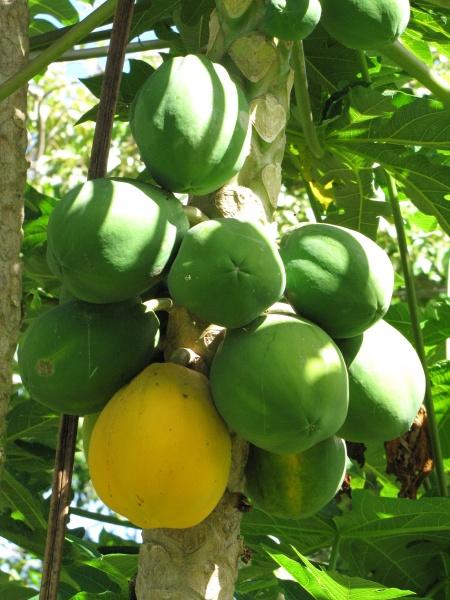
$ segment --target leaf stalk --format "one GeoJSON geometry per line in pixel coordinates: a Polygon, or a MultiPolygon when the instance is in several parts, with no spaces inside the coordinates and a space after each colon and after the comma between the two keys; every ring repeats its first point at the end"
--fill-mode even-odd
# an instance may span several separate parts
{"type": "Polygon", "coordinates": [[[446,479],[441,446],[431,389],[431,384],[428,371],[424,344],[418,311],[417,297],[408,249],[407,239],[400,207],[395,180],[389,173],[385,172],[385,176],[389,199],[393,214],[406,290],[407,299],[416,349],[424,370],[426,381],[426,389],[424,402],[427,410],[429,435],[439,493],[443,497],[447,496],[446,479]]]}

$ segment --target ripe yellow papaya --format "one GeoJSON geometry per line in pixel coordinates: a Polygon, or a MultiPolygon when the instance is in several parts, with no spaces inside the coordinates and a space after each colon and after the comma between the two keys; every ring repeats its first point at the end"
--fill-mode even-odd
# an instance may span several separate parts
{"type": "Polygon", "coordinates": [[[174,363],[154,363],[146,368],[127,385],[116,393],[100,414],[91,434],[88,461],[92,483],[100,498],[113,510],[126,517],[136,525],[143,528],[185,528],[193,526],[205,519],[218,503],[226,487],[231,461],[231,443],[228,430],[215,409],[210,394],[208,380],[204,375],[174,363]]]}

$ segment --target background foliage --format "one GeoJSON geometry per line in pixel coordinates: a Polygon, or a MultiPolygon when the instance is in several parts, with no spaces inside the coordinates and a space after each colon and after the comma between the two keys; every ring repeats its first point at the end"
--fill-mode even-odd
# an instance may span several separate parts
{"type": "MultiPolygon", "coordinates": [[[[359,230],[377,240],[389,252],[396,269],[395,299],[386,319],[412,340],[412,333],[384,173],[390,173],[398,184],[418,292],[421,326],[424,337],[447,472],[450,473],[450,370],[445,345],[450,333],[450,311],[446,288],[448,281],[450,214],[450,111],[426,95],[426,90],[411,86],[410,79],[376,54],[369,56],[370,84],[362,79],[359,55],[339,45],[319,28],[304,42],[314,115],[326,156],[318,161],[308,149],[298,119],[294,97],[284,164],[284,191],[276,217],[279,232],[315,216],[359,230]]],[[[243,535],[252,559],[242,561],[236,594],[238,600],[260,599],[264,600],[316,598],[348,599],[417,597],[444,600],[450,597],[450,498],[438,498],[433,478],[419,489],[419,501],[398,498],[399,484],[386,470],[385,449],[381,446],[367,449],[365,466],[349,463],[353,495],[342,494],[317,516],[296,522],[275,519],[255,509],[243,517],[243,535]]],[[[58,301],[59,286],[45,262],[46,224],[58,198],[86,177],[92,134],[102,75],[55,63],[29,85],[29,183],[27,188],[23,251],[24,273],[24,325],[58,301]]],[[[0,495],[0,528],[4,541],[0,551],[4,556],[0,574],[0,597],[9,600],[36,598],[43,552],[58,418],[30,399],[17,377],[9,415],[6,469],[0,495]]],[[[129,581],[136,572],[139,533],[103,506],[96,498],[89,480],[80,440],[76,457],[73,498],[62,571],[61,599],[128,598],[129,581]]],[[[205,50],[207,26],[213,0],[138,0],[132,29],[134,37],[164,40],[173,55],[205,50]]],[[[111,175],[146,177],[128,128],[128,109],[139,87],[160,59],[145,53],[129,61],[122,83],[108,169],[111,175]]],[[[413,1],[413,19],[402,41],[428,64],[444,71],[450,57],[450,11],[441,2],[413,1]]],[[[93,2],[85,0],[74,5],[67,0],[29,0],[31,50],[43,48],[58,28],[73,25],[93,2]]]]}

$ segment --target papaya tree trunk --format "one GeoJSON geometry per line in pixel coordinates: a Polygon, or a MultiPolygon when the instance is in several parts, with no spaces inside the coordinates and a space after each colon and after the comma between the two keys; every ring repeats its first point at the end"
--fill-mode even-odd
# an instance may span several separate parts
{"type": "MultiPolygon", "coordinates": [[[[26,143],[26,88],[24,87],[0,103],[0,477],[5,459],[5,449],[6,417],[12,386],[12,363],[19,333],[21,313],[21,279],[19,254],[22,236],[23,202],[27,164],[25,159],[26,143]]],[[[20,69],[23,65],[28,53],[28,40],[27,35],[28,23],[27,0],[0,0],[0,84],[20,69]]]]}
{"type": "MultiPolygon", "coordinates": [[[[270,225],[281,185],[281,162],[284,154],[286,125],[293,79],[289,66],[290,46],[268,39],[256,30],[264,8],[264,0],[217,0],[210,22],[210,36],[207,54],[214,61],[224,63],[246,90],[250,105],[253,130],[251,151],[240,173],[227,186],[205,197],[191,199],[191,203],[200,208],[210,217],[240,217],[270,225]]],[[[157,529],[144,531],[136,583],[136,595],[139,600],[232,600],[240,559],[245,551],[240,534],[240,524],[242,513],[246,506],[243,490],[247,443],[234,436],[232,468],[227,490],[218,506],[208,518],[197,526],[183,530],[157,529]]],[[[167,345],[165,355],[167,360],[180,348],[190,348],[201,358],[191,366],[206,371],[220,336],[220,328],[212,328],[191,319],[187,311],[177,308],[170,313],[167,345]]]]}

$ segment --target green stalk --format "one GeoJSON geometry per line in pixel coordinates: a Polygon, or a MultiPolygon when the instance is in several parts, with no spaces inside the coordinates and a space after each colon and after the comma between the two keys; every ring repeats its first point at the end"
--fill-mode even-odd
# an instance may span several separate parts
{"type": "Polygon", "coordinates": [[[66,51],[70,49],[90,32],[97,27],[104,23],[105,20],[113,14],[118,0],[106,0],[100,7],[91,13],[83,20],[76,25],[59,39],[27,64],[17,73],[0,85],[0,101],[4,100],[58,58],[66,51]]]}
{"type": "MultiPolygon", "coordinates": [[[[83,60],[108,56],[109,46],[101,46],[90,48],[84,48],[65,52],[53,62],[66,62],[83,60]]],[[[171,46],[170,41],[158,40],[151,40],[143,42],[136,42],[128,44],[125,50],[126,53],[142,52],[148,50],[156,50],[168,48],[171,46]]]]}
{"type": "Polygon", "coordinates": [[[146,312],[153,311],[155,312],[160,311],[170,312],[173,306],[173,302],[171,298],[154,298],[144,302],[146,308],[146,312]]]}
{"type": "Polygon", "coordinates": [[[320,143],[313,120],[308,87],[305,58],[302,41],[293,43],[293,62],[295,78],[294,83],[295,94],[299,119],[307,144],[311,151],[317,158],[321,158],[325,153],[320,143]]]}
{"type": "Polygon", "coordinates": [[[83,509],[75,507],[70,507],[70,514],[72,514],[86,518],[119,526],[128,527],[136,529],[141,529],[128,521],[110,515],[106,515],[99,513],[93,512],[83,509]]]}
{"type": "Polygon", "coordinates": [[[428,419],[428,426],[434,465],[437,478],[438,489],[441,496],[446,497],[447,491],[444,464],[433,401],[424,345],[417,305],[417,299],[412,270],[409,256],[405,230],[401,213],[395,181],[390,174],[385,172],[389,199],[392,209],[397,236],[406,289],[407,299],[415,343],[416,350],[423,366],[426,380],[425,403],[428,419]]]}
{"type": "Polygon", "coordinates": [[[365,52],[362,50],[358,50],[357,52],[358,54],[361,66],[361,73],[362,79],[365,83],[370,84],[372,80],[370,74],[366,56],[365,52]]]}
{"type": "Polygon", "coordinates": [[[336,571],[337,566],[337,562],[339,554],[340,539],[339,534],[336,537],[332,546],[330,556],[328,568],[329,571],[336,571]]]}
{"type": "Polygon", "coordinates": [[[391,44],[380,48],[380,53],[388,58],[399,66],[410,75],[416,79],[433,93],[439,99],[446,105],[450,106],[450,86],[447,82],[434,72],[413,53],[403,46],[399,40],[397,40],[391,44]]]}

